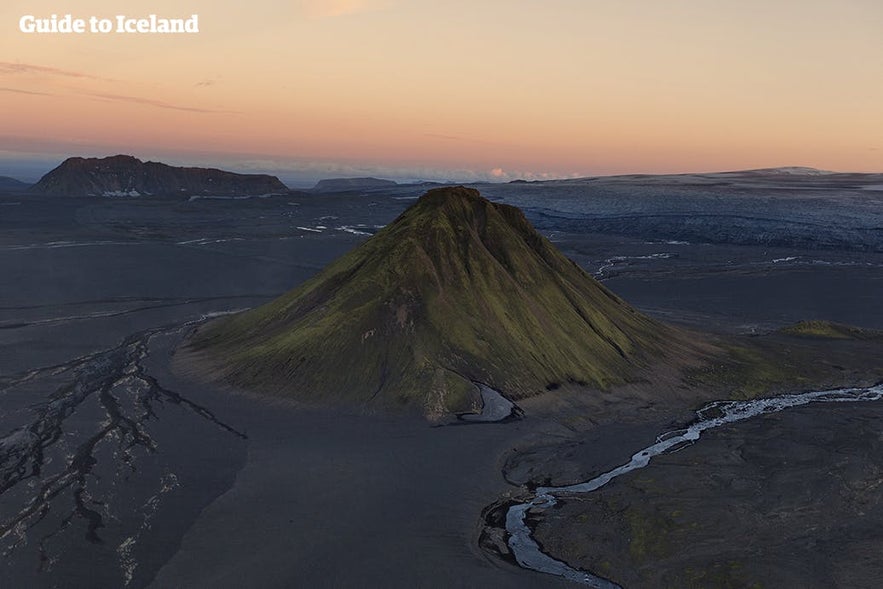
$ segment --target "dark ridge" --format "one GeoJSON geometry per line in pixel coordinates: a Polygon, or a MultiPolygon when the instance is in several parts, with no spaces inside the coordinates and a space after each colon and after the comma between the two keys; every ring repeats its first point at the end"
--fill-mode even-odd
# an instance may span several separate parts
{"type": "Polygon", "coordinates": [[[27,191],[36,194],[78,196],[182,196],[205,195],[228,196],[250,196],[289,193],[288,188],[275,176],[260,174],[240,174],[212,168],[176,167],[156,162],[144,162],[127,154],[103,158],[70,158],[42,177],[38,183],[30,187],[27,191]]]}

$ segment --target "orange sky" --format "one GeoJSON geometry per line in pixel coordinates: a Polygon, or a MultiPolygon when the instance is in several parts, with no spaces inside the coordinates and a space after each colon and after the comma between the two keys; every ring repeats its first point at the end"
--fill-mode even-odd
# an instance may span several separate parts
{"type": "Polygon", "coordinates": [[[883,4],[877,0],[665,0],[470,0],[261,0],[223,4],[210,0],[94,1],[6,0],[0,8],[0,161],[57,160],[69,155],[107,155],[120,152],[177,163],[224,165],[233,169],[283,171],[287,177],[369,174],[402,178],[499,179],[639,172],[703,171],[789,165],[853,171],[883,171],[883,4]],[[81,17],[199,16],[201,33],[193,35],[28,35],[18,31],[20,16],[54,14],[81,17]]]}

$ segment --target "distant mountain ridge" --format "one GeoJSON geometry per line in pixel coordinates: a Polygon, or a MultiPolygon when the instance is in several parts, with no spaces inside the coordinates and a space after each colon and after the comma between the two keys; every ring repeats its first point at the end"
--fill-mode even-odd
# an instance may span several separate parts
{"type": "Polygon", "coordinates": [[[722,173],[737,174],[752,174],[775,175],[817,176],[825,175],[838,174],[838,172],[802,166],[782,166],[784,167],[763,168],[733,171],[722,173]]]}
{"type": "Polygon", "coordinates": [[[240,174],[212,168],[188,167],[177,167],[157,162],[144,162],[132,156],[117,155],[103,158],[68,158],[57,167],[45,175],[27,191],[35,194],[81,196],[147,196],[194,195],[243,196],[284,193],[290,191],[277,177],[263,174],[240,174]]]}
{"type": "Polygon", "coordinates": [[[683,179],[692,180],[718,181],[722,180],[765,181],[834,181],[845,179],[876,181],[883,177],[883,173],[867,172],[845,172],[825,170],[802,166],[785,166],[778,167],[710,172],[648,173],[636,173],[590,176],[537,180],[514,179],[508,184],[578,184],[590,181],[605,182],[632,182],[667,183],[683,179]]]}
{"type": "Polygon", "coordinates": [[[23,192],[31,185],[29,184],[7,176],[0,176],[0,192],[23,192]]]}

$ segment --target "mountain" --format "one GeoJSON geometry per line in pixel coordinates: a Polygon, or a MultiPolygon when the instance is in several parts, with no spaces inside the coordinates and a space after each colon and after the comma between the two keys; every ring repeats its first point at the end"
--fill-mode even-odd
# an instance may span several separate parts
{"type": "Polygon", "coordinates": [[[752,174],[761,175],[784,176],[820,176],[837,174],[837,172],[802,166],[786,166],[782,167],[765,168],[725,172],[723,173],[738,174],[752,174]]]}
{"type": "Polygon", "coordinates": [[[0,176],[0,192],[24,192],[30,185],[10,177],[0,176]]]}
{"type": "Polygon", "coordinates": [[[355,191],[367,189],[387,188],[397,186],[396,181],[380,179],[371,177],[361,177],[359,178],[337,178],[320,180],[311,191],[316,192],[340,192],[355,191]]]}
{"type": "Polygon", "coordinates": [[[103,158],[69,158],[42,178],[28,190],[34,193],[54,195],[83,196],[193,195],[215,195],[224,196],[287,193],[288,189],[277,177],[260,174],[240,174],[211,168],[175,167],[156,162],[144,162],[127,154],[103,158]]]}
{"type": "Polygon", "coordinates": [[[428,191],[392,223],[296,289],[261,307],[208,324],[192,336],[185,350],[197,366],[234,386],[305,401],[417,410],[432,419],[451,413],[473,410],[480,404],[476,383],[488,384],[513,401],[562,386],[604,388],[627,381],[643,363],[674,344],[670,330],[635,311],[558,251],[532,227],[518,208],[485,200],[475,189],[448,187],[428,191]]]}
{"type": "Polygon", "coordinates": [[[810,167],[792,166],[711,172],[679,173],[648,174],[644,173],[622,174],[606,176],[594,176],[545,180],[513,180],[507,184],[563,184],[568,185],[592,183],[637,183],[646,185],[651,184],[689,184],[718,183],[722,180],[738,182],[747,181],[778,181],[786,184],[795,182],[816,180],[836,182],[848,176],[868,179],[878,175],[865,173],[846,173],[823,170],[810,167]]]}

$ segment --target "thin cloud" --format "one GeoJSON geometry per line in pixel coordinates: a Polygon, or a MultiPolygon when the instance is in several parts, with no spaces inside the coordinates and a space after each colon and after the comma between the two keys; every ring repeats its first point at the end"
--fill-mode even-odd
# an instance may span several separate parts
{"type": "Polygon", "coordinates": [[[32,64],[5,62],[0,62],[0,75],[42,74],[64,77],[110,81],[107,79],[85,73],[51,67],[32,64]]]}
{"type": "MultiPolygon", "coordinates": [[[[6,62],[0,62],[0,76],[7,75],[41,74],[69,78],[96,80],[108,82],[114,80],[80,72],[33,64],[6,62]]],[[[125,102],[165,109],[199,113],[224,114],[239,114],[234,111],[219,110],[185,106],[169,103],[163,101],[126,95],[107,93],[93,93],[85,92],[80,94],[101,100],[125,102]]],[[[9,88],[0,88],[0,91],[24,94],[48,96],[57,96],[50,93],[9,88]]],[[[214,84],[214,80],[204,80],[196,83],[197,86],[208,86],[214,84]]]]}
{"type": "MultiPolygon", "coordinates": [[[[166,109],[209,114],[241,114],[236,111],[219,110],[177,105],[157,100],[131,96],[113,94],[95,93],[83,93],[83,95],[103,100],[125,102],[166,109]]],[[[29,95],[42,96],[58,96],[57,94],[4,87],[0,87],[0,92],[4,92],[29,95]]]]}
{"type": "Polygon", "coordinates": [[[125,95],[98,93],[88,93],[85,95],[103,100],[125,102],[165,109],[199,113],[218,114],[240,114],[236,111],[218,110],[177,105],[157,100],[125,95]]]}
{"type": "Polygon", "coordinates": [[[14,93],[30,95],[49,96],[53,96],[53,94],[43,92],[23,90],[19,89],[11,88],[0,87],[0,91],[14,93]]]}

